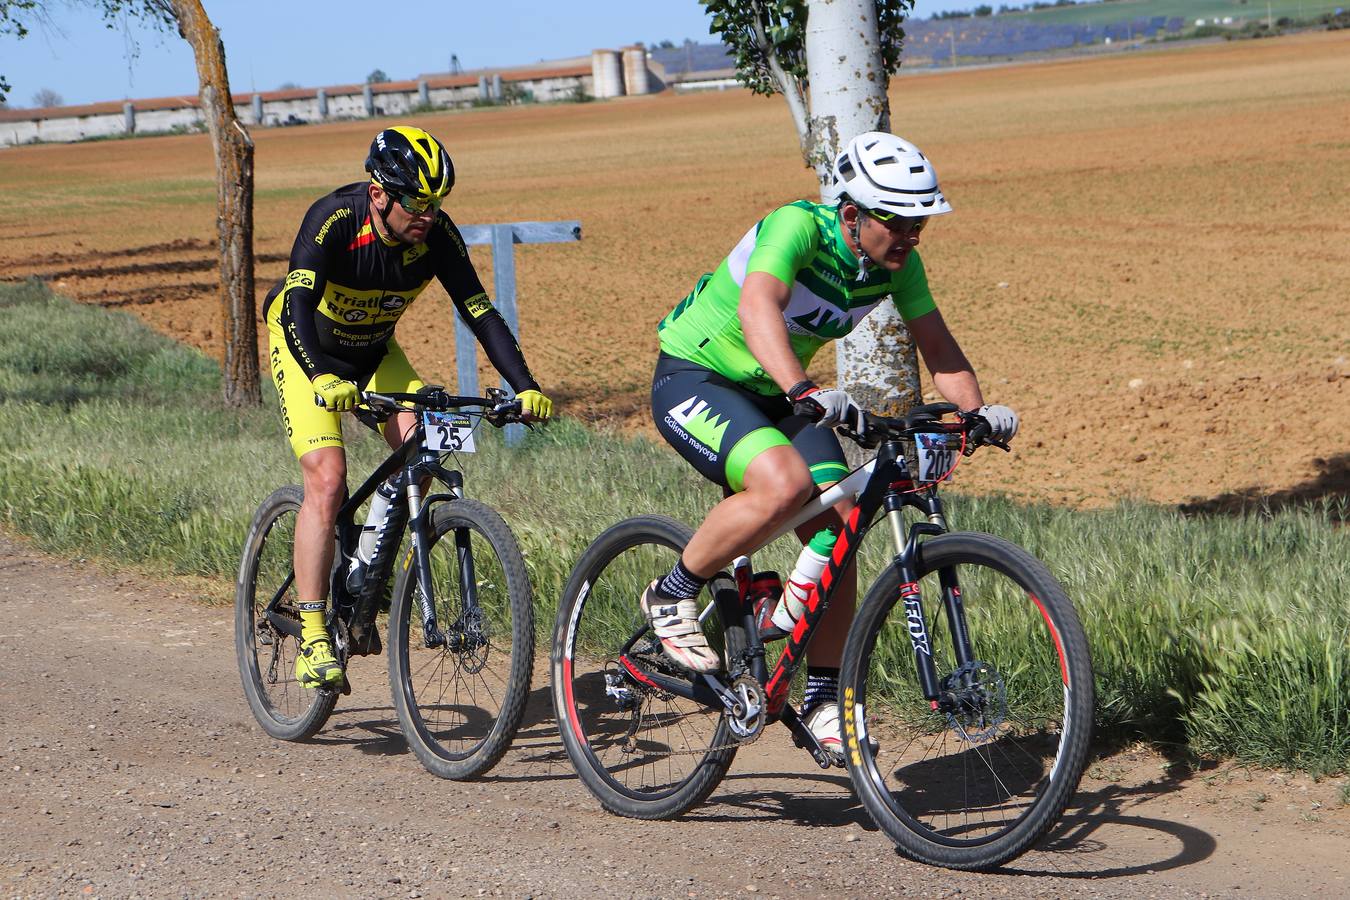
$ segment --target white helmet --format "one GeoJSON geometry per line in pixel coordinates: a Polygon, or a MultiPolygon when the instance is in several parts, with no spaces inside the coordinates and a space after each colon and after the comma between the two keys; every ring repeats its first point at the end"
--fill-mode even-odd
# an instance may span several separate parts
{"type": "Polygon", "coordinates": [[[892,134],[879,132],[867,132],[854,137],[839,153],[832,168],[833,180],[826,198],[836,203],[845,198],[868,210],[908,217],[923,217],[948,213],[952,208],[941,192],[933,166],[914,145],[892,134]]]}

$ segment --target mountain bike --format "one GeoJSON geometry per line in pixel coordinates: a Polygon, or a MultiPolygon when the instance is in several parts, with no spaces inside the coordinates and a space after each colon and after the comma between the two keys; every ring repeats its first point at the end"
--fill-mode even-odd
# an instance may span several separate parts
{"type": "Polygon", "coordinates": [[[856,505],[841,529],[820,581],[809,591],[805,613],[789,634],[763,624],[756,586],[774,582],[753,573],[747,556],[711,579],[700,598],[703,630],[724,664],[716,674],[696,675],[668,660],[637,603],[646,585],[669,570],[693,532],[686,524],[652,514],[622,521],[601,534],[577,561],[560,601],[551,658],[552,696],[566,750],[583,783],[610,812],[643,819],[675,818],[710,796],[739,748],[756,740],[770,722],[781,721],[821,767],[845,765],[864,808],[905,857],[958,869],[989,869],[1022,854],[1058,820],[1079,782],[1088,755],[1094,700],[1088,644],[1071,601],[1044,565],[1010,542],[988,534],[949,531],[938,488],[962,459],[988,440],[988,424],[973,414],[945,421],[954,404],[928,404],[898,419],[865,414],[862,434],[848,434],[876,456],[803,506],[765,545],[856,494],[856,505]],[[814,632],[865,536],[884,520],[894,554],[867,591],[848,634],[840,676],[839,711],[844,733],[842,755],[822,748],[789,700],[789,686],[814,632]],[[786,642],[772,668],[765,657],[767,642],[786,642]]]}
{"type": "MultiPolygon", "coordinates": [[[[463,473],[444,464],[452,454],[473,451],[473,432],[483,420],[499,427],[520,419],[520,406],[493,388],[485,398],[448,395],[436,386],[412,394],[363,392],[365,414],[380,420],[407,408],[418,414],[414,430],[347,500],[338,513],[327,619],[336,656],[346,672],[352,657],[382,653],[378,617],[386,607],[390,648],[388,674],[397,719],[411,749],[427,769],[442,778],[465,779],[484,773],[500,759],[520,725],[530,687],[534,647],[533,601],[523,559],[513,533],[495,510],[465,496],[463,473]],[[389,503],[390,519],[358,585],[349,577],[363,526],[353,515],[393,475],[398,495],[389,503]],[[411,545],[399,556],[404,530],[411,531],[411,545]]],[[[301,629],[292,563],[295,521],[304,493],[298,485],[279,487],[258,507],[245,541],[236,590],[236,654],[249,707],[266,733],[282,740],[302,740],[318,732],[350,685],[303,689],[293,676],[301,629]]]]}

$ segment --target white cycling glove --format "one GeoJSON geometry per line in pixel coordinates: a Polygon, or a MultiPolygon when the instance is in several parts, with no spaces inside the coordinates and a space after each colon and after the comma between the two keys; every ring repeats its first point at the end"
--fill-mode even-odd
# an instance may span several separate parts
{"type": "Polygon", "coordinates": [[[824,412],[816,424],[820,428],[844,427],[856,433],[861,433],[863,429],[863,420],[862,411],[847,392],[839,388],[825,389],[814,387],[796,395],[794,401],[810,401],[821,407],[824,412]]]}
{"type": "Polygon", "coordinates": [[[1011,440],[1018,431],[1019,421],[1017,414],[1009,407],[1002,405],[985,405],[976,410],[976,414],[984,418],[989,424],[992,437],[1005,443],[1011,440]]]}

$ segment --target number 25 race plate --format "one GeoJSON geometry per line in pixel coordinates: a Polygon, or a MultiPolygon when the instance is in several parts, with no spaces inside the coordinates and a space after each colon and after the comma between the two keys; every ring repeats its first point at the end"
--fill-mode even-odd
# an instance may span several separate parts
{"type": "Polygon", "coordinates": [[[469,416],[464,413],[425,411],[423,415],[427,447],[435,451],[470,453],[475,451],[472,422],[469,416]]]}

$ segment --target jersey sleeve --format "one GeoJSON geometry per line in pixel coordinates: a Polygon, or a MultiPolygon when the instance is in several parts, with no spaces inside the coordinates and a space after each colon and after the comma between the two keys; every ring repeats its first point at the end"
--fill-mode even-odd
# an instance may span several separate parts
{"type": "Polygon", "coordinates": [[[763,272],[772,275],[789,286],[793,284],[797,273],[809,264],[818,247],[819,233],[810,211],[794,205],[779,208],[764,218],[757,228],[755,244],[747,263],[746,273],[763,272]]]}
{"type": "Polygon", "coordinates": [[[441,212],[428,239],[429,246],[436,255],[436,275],[450,296],[459,315],[465,321],[484,350],[493,366],[517,393],[526,390],[538,390],[539,386],[531,374],[519,345],[504,319],[491,302],[471,262],[463,237],[449,217],[441,212]]]}
{"type": "Polygon", "coordinates": [[[935,310],[936,304],[929,288],[923,263],[917,250],[910,253],[905,265],[892,277],[892,300],[903,321],[908,322],[935,310]]]}
{"type": "Polygon", "coordinates": [[[327,280],[327,261],[334,248],[345,247],[353,236],[355,215],[349,207],[320,201],[311,207],[301,224],[291,253],[288,273],[283,283],[278,301],[282,304],[279,316],[287,347],[309,378],[326,373],[342,373],[348,369],[348,365],[322,353],[315,319],[327,280]]]}

